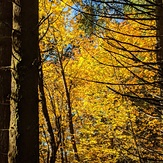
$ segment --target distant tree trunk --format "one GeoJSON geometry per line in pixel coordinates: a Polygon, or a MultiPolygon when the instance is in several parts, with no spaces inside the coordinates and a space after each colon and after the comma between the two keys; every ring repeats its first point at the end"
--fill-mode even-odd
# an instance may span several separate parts
{"type": "Polygon", "coordinates": [[[8,157],[9,136],[9,132],[10,112],[10,101],[9,101],[11,86],[11,75],[10,71],[11,57],[12,50],[11,46],[12,18],[12,5],[11,1],[5,0],[1,0],[0,3],[0,162],[5,163],[7,163],[8,157]]]}
{"type": "Polygon", "coordinates": [[[39,143],[38,139],[39,135],[38,128],[39,130],[38,113],[38,69],[37,65],[38,61],[38,0],[15,0],[13,3],[13,28],[12,45],[13,43],[12,68],[11,103],[10,135],[9,158],[9,162],[12,163],[14,162],[19,163],[39,163],[39,143]]]}
{"type": "MultiPolygon", "coordinates": [[[[60,142],[56,142],[55,139],[53,131],[52,124],[51,124],[49,115],[47,105],[44,89],[43,76],[43,71],[41,66],[40,65],[39,72],[39,90],[41,95],[40,95],[42,103],[42,110],[45,120],[47,126],[47,130],[49,134],[49,142],[51,147],[50,158],[48,161],[48,162],[53,163],[56,161],[56,156],[57,152],[60,142]]],[[[39,54],[39,60],[41,63],[41,57],[39,54]]]]}
{"type": "Polygon", "coordinates": [[[61,73],[63,81],[63,83],[65,91],[67,102],[68,116],[69,122],[69,126],[71,137],[71,142],[73,147],[75,159],[79,162],[80,160],[78,153],[77,148],[75,137],[74,135],[75,135],[74,127],[73,126],[72,111],[71,103],[70,94],[67,83],[65,75],[64,68],[62,63],[62,59],[60,55],[59,57],[59,61],[61,69],[61,73]]]}

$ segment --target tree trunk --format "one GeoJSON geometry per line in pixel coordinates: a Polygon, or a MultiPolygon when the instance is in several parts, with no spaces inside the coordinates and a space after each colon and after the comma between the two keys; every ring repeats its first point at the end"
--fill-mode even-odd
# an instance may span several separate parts
{"type": "MultiPolygon", "coordinates": [[[[54,163],[55,162],[57,157],[56,156],[59,145],[59,142],[56,142],[55,139],[53,131],[52,124],[51,124],[49,115],[47,105],[44,89],[43,77],[43,73],[42,66],[40,66],[39,71],[39,87],[40,95],[42,103],[42,110],[45,120],[47,126],[47,130],[49,134],[49,141],[51,148],[50,157],[49,161],[50,163],[54,163]]],[[[41,63],[41,57],[39,53],[39,60],[41,63]]]]}
{"type": "Polygon", "coordinates": [[[15,0],[13,3],[13,33],[12,40],[13,48],[12,65],[12,70],[11,101],[11,110],[10,131],[9,162],[23,163],[39,163],[39,140],[38,142],[39,135],[38,128],[39,130],[38,111],[38,58],[38,0],[15,0]]]}
{"type": "Polygon", "coordinates": [[[5,163],[7,163],[8,157],[9,136],[9,132],[10,112],[10,101],[9,101],[11,86],[11,75],[10,71],[11,57],[12,50],[11,46],[12,18],[12,5],[11,1],[5,0],[1,0],[0,3],[0,162],[5,163]]]}
{"type": "Polygon", "coordinates": [[[69,123],[69,128],[71,136],[71,142],[73,147],[75,159],[79,162],[80,160],[78,153],[76,142],[75,138],[74,134],[75,136],[75,133],[73,125],[72,112],[71,101],[70,97],[70,93],[68,89],[67,81],[66,80],[64,68],[62,63],[62,59],[61,56],[57,55],[59,56],[59,61],[61,69],[61,73],[63,81],[63,83],[65,91],[67,102],[68,115],[69,123]]]}

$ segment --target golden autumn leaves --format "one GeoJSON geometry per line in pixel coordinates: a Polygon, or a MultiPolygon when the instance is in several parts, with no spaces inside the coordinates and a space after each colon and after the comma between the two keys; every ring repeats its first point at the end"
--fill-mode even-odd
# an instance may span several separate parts
{"type": "MultiPolygon", "coordinates": [[[[149,137],[152,137],[152,132],[143,133],[146,127],[152,130],[155,128],[161,128],[161,124],[160,119],[149,116],[154,108],[145,102],[138,106],[135,101],[130,100],[126,97],[121,96],[112,91],[112,89],[123,93],[135,92],[138,95],[143,98],[145,91],[150,90],[155,94],[159,94],[158,88],[153,88],[150,84],[144,86],[140,84],[145,81],[154,82],[157,67],[154,65],[152,70],[143,63],[156,62],[156,57],[154,52],[148,52],[148,49],[152,50],[156,41],[154,37],[145,37],[155,35],[154,30],[147,33],[141,29],[141,25],[131,21],[126,21],[118,23],[113,21],[105,20],[107,30],[99,31],[94,35],[88,36],[80,29],[73,16],[71,8],[64,3],[56,1],[52,3],[48,2],[44,3],[40,3],[40,17],[47,17],[40,27],[40,34],[42,39],[40,41],[40,47],[42,54],[42,60],[46,59],[43,64],[44,78],[44,83],[47,101],[48,110],[50,118],[54,131],[54,135],[56,140],[60,139],[60,143],[57,155],[57,162],[61,162],[61,160],[66,160],[70,162],[78,162],[74,158],[74,153],[69,125],[70,118],[68,114],[67,101],[65,89],[63,82],[63,70],[64,72],[70,98],[70,103],[72,108],[71,113],[74,131],[74,137],[79,157],[81,162],[103,163],[106,162],[117,162],[118,160],[139,161],[139,154],[153,158],[140,145],[140,143],[146,143],[146,148],[150,147],[151,143],[147,141],[149,137]],[[58,124],[60,130],[56,130],[58,124]],[[146,109],[139,109],[141,107],[146,109]]],[[[42,113],[40,111],[40,125],[43,126],[40,130],[40,136],[41,149],[40,161],[48,157],[48,152],[50,151],[48,134],[42,113]]],[[[158,130],[155,134],[161,135],[158,130]]],[[[158,147],[156,151],[161,152],[158,147]]],[[[150,22],[152,26],[155,22],[150,22]]]]}

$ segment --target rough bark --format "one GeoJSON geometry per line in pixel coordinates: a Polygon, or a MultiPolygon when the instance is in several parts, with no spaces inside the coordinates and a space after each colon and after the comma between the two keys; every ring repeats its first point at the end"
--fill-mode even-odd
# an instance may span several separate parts
{"type": "Polygon", "coordinates": [[[10,94],[11,72],[10,74],[11,54],[12,50],[11,45],[12,17],[12,5],[11,1],[5,0],[1,0],[0,3],[0,162],[6,163],[8,159],[8,155],[9,137],[9,132],[10,112],[10,104],[9,100],[10,94]]]}
{"type": "Polygon", "coordinates": [[[12,48],[13,52],[11,65],[12,67],[11,106],[10,134],[9,158],[9,162],[12,163],[14,162],[19,163],[27,162],[34,163],[39,163],[39,142],[38,140],[39,136],[38,127],[39,129],[38,114],[38,68],[37,64],[38,60],[38,0],[32,0],[34,1],[26,0],[15,0],[13,3],[13,21],[12,48]]]}

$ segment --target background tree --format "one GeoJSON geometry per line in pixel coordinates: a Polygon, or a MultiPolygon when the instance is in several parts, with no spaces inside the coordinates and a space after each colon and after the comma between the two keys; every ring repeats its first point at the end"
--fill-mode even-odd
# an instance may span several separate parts
{"type": "MultiPolygon", "coordinates": [[[[58,62],[59,56],[61,56],[64,71],[71,102],[72,119],[77,147],[79,156],[83,162],[106,162],[109,160],[115,162],[151,162],[162,161],[162,114],[159,109],[161,105],[160,87],[161,85],[159,65],[160,64],[157,60],[158,50],[156,47],[158,36],[157,34],[156,21],[159,17],[155,14],[158,6],[155,1],[123,1],[73,1],[73,4],[68,1],[47,1],[46,5],[42,6],[45,12],[41,11],[42,19],[40,31],[41,37],[40,47],[42,54],[42,60],[45,61],[44,66],[44,83],[47,100],[48,111],[54,134],[56,140],[61,139],[56,161],[66,161],[75,162],[73,150],[71,145],[70,136],[68,129],[68,119],[66,107],[67,104],[60,66],[58,62]],[[55,20],[54,15],[59,15],[55,20]],[[73,12],[70,11],[73,7],[73,12]]],[[[48,134],[46,131],[46,125],[41,120],[41,130],[40,135],[44,135],[40,138],[42,157],[44,161],[51,151],[48,134]]]]}
{"type": "MultiPolygon", "coordinates": [[[[107,55],[112,56],[115,62],[112,64],[107,64],[107,62],[102,61],[100,57],[94,58],[101,64],[116,67],[115,76],[117,76],[120,87],[111,86],[113,83],[108,84],[108,88],[114,92],[129,98],[136,107],[138,112],[140,113],[137,118],[143,125],[152,121],[157,121],[158,127],[157,135],[155,131],[150,129],[150,124],[143,132],[140,125],[135,124],[136,129],[132,129],[133,135],[136,139],[135,139],[138,149],[136,152],[140,162],[143,162],[149,160],[157,161],[161,160],[160,145],[162,143],[160,140],[161,136],[162,110],[160,113],[162,98],[160,94],[162,87],[162,81],[160,76],[161,72],[160,66],[161,56],[160,50],[161,50],[160,42],[161,38],[160,32],[161,26],[161,16],[158,12],[162,6],[162,1],[116,1],[112,2],[106,1],[74,1],[74,10],[78,11],[79,15],[78,20],[85,29],[92,29],[90,33],[86,31],[89,35],[93,35],[105,41],[100,46],[107,51],[107,55]],[[120,25],[124,24],[134,24],[133,28],[129,32],[125,33],[124,31],[118,30],[123,27],[120,25]],[[142,44],[142,45],[137,42],[131,42],[132,38],[143,40],[146,41],[151,39],[146,45],[142,44]],[[121,70],[128,72],[128,81],[116,70],[121,70]],[[91,23],[84,23],[80,20],[84,20],[91,23]],[[142,102],[140,103],[136,102],[138,98],[142,102]],[[139,117],[143,113],[144,117],[139,117]],[[146,139],[141,139],[143,135],[146,139]],[[149,46],[149,42],[153,44],[149,46]],[[134,34],[131,32],[135,30],[134,34]],[[113,24],[118,27],[112,26],[113,24]],[[112,50],[109,49],[113,46],[112,50]],[[146,117],[145,121],[142,120],[146,117]],[[159,43],[159,46],[155,46],[159,43]],[[155,156],[152,156],[154,152],[155,156]],[[151,139],[153,143],[151,144],[151,139]]],[[[95,81],[94,82],[100,83],[99,79],[95,81]]]]}
{"type": "MultiPolygon", "coordinates": [[[[43,4],[45,3],[40,3],[42,7],[43,5],[44,7],[41,11],[41,15],[47,14],[47,18],[48,19],[44,19],[45,23],[43,22],[41,27],[40,28],[41,38],[40,42],[41,50],[44,51],[42,55],[43,55],[42,59],[44,60],[47,56],[48,60],[53,62],[60,66],[57,67],[58,71],[62,72],[61,75],[63,78],[63,84],[65,88],[66,91],[61,90],[67,94],[65,96],[67,102],[68,103],[63,105],[67,105],[65,109],[69,110],[69,118],[68,123],[69,121],[70,135],[72,144],[74,152],[74,156],[78,159],[76,143],[74,136],[73,125],[71,114],[71,104],[68,87],[67,86],[67,81],[65,77],[64,70],[62,63],[62,60],[66,59],[66,57],[68,57],[69,52],[71,53],[68,49],[68,47],[66,51],[66,45],[67,47],[70,42],[66,39],[69,38],[68,34],[65,38],[62,36],[64,32],[67,32],[66,28],[67,28],[65,23],[67,23],[67,21],[65,21],[65,17],[69,14],[69,9],[63,12],[64,8],[66,7],[64,3],[58,2],[54,2],[50,3],[47,3],[47,5],[43,4]],[[44,24],[45,26],[47,22],[48,24],[48,30],[44,31],[44,24]],[[57,13],[58,15],[57,19],[54,18],[54,13],[57,13]],[[53,4],[57,4],[57,8],[54,8],[53,4]],[[46,14],[46,10],[43,9],[45,8],[49,9],[47,13],[46,14]],[[44,33],[46,34],[46,38],[41,36],[45,36],[44,33]],[[60,30],[57,31],[58,27],[60,30]],[[49,12],[52,10],[52,13],[49,12]],[[59,69],[62,67],[62,70],[59,69]],[[49,14],[50,16],[49,18],[48,16],[49,14]],[[60,14],[62,13],[63,15],[60,14]],[[44,43],[46,42],[47,44],[44,43]]],[[[64,134],[63,132],[62,134],[63,128],[61,124],[60,125],[62,117],[56,113],[56,109],[55,102],[53,100],[54,97],[51,97],[51,91],[46,85],[46,90],[49,92],[48,95],[50,99],[50,105],[49,109],[52,108],[53,110],[53,114],[51,114],[55,117],[51,119],[51,124],[54,120],[52,119],[55,119],[55,127],[57,127],[52,130],[56,131],[57,129],[58,133],[56,135],[54,131],[55,139],[56,141],[63,144],[64,134]]],[[[51,154],[54,151],[50,151],[51,154]]],[[[51,146],[51,143],[48,144],[51,146]]],[[[60,144],[56,145],[59,146],[60,144]]]]}

